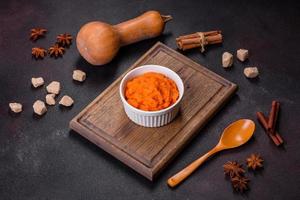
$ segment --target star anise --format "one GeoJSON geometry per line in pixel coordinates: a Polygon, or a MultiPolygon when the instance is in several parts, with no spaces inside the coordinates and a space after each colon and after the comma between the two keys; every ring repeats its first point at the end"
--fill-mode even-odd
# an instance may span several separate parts
{"type": "Polygon", "coordinates": [[[37,47],[33,47],[32,50],[32,56],[36,58],[34,59],[40,59],[38,58],[42,59],[47,55],[47,51],[43,48],[37,47]]]}
{"type": "Polygon", "coordinates": [[[57,44],[58,42],[61,46],[66,47],[70,46],[72,42],[72,36],[70,34],[66,33],[62,34],[59,34],[57,37],[57,44]]]}
{"type": "Polygon", "coordinates": [[[50,56],[54,56],[56,58],[63,55],[65,50],[64,47],[58,46],[60,45],[56,43],[56,44],[50,47],[48,51],[50,55],[50,56]]]}
{"type": "Polygon", "coordinates": [[[30,39],[33,41],[35,41],[41,37],[43,37],[47,31],[46,29],[42,28],[35,28],[31,29],[30,39]]]}
{"type": "Polygon", "coordinates": [[[263,160],[259,154],[251,154],[250,157],[249,157],[246,159],[248,168],[253,169],[251,170],[255,170],[259,168],[263,167],[263,160]]]}
{"type": "Polygon", "coordinates": [[[225,175],[229,175],[232,178],[238,176],[242,176],[245,172],[246,171],[242,168],[242,164],[237,163],[239,162],[233,161],[229,161],[223,165],[225,175]]]}
{"type": "Polygon", "coordinates": [[[237,177],[233,177],[231,180],[232,185],[235,190],[239,192],[245,192],[243,191],[248,190],[248,185],[249,179],[248,179],[245,177],[239,176],[235,176],[237,177]]]}

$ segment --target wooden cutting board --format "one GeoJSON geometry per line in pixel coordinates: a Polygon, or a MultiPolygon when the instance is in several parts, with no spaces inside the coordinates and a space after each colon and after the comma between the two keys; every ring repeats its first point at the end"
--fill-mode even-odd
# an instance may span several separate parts
{"type": "Polygon", "coordinates": [[[178,73],[184,82],[185,92],[182,102],[180,112],[173,122],[165,126],[157,128],[148,128],[142,127],[131,122],[124,112],[119,95],[119,85],[122,78],[126,72],[113,83],[70,122],[70,128],[77,132],[147,178],[151,180],[167,165],[200,130],[208,120],[212,117],[237,89],[236,85],[221,77],[211,71],[161,43],[157,43],[134,64],[129,68],[127,72],[136,67],[146,64],[158,64],[169,68],[178,73]]]}

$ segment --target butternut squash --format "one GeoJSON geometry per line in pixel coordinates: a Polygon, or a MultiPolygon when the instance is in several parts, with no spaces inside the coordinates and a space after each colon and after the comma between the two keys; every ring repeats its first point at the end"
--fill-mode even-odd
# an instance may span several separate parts
{"type": "Polygon", "coordinates": [[[120,47],[137,42],[142,40],[151,38],[159,36],[163,32],[164,28],[166,22],[172,19],[170,15],[165,16],[156,11],[149,11],[135,18],[121,23],[113,26],[103,22],[98,21],[90,22],[82,26],[77,35],[76,44],[79,52],[90,64],[95,65],[103,65],[109,62],[114,58],[118,51],[120,47]]]}

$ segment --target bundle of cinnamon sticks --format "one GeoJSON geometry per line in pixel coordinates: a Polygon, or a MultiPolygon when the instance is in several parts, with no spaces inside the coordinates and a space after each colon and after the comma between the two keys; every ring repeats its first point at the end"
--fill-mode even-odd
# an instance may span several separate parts
{"type": "Polygon", "coordinates": [[[216,30],[218,31],[199,32],[197,32],[192,34],[181,36],[180,35],[177,39],[176,37],[176,42],[179,49],[184,51],[190,49],[194,48],[198,48],[200,47],[201,52],[204,52],[205,48],[203,48],[207,45],[212,44],[222,43],[222,34],[220,30],[216,30]]]}
{"type": "Polygon", "coordinates": [[[276,101],[272,101],[271,112],[270,110],[269,117],[267,117],[261,112],[257,112],[256,115],[258,120],[265,130],[268,136],[269,136],[276,146],[283,144],[283,140],[279,133],[276,130],[276,125],[279,111],[280,103],[276,101]]]}

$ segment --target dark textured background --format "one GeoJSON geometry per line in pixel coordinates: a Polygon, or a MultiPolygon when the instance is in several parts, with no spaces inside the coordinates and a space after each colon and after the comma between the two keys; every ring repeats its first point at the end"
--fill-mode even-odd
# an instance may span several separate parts
{"type": "Polygon", "coordinates": [[[300,158],[299,153],[300,131],[299,103],[300,99],[300,47],[300,4],[286,1],[194,1],[171,0],[133,1],[112,0],[84,1],[1,1],[0,6],[0,193],[0,199],[126,199],[271,199],[300,199],[300,158]],[[229,103],[215,116],[199,134],[153,183],[147,180],[117,160],[67,128],[68,122],[153,45],[159,40],[171,47],[176,49],[174,41],[177,36],[198,31],[204,31],[218,29],[223,30],[224,38],[223,45],[208,48],[204,55],[195,50],[185,53],[189,57],[240,86],[239,90],[229,103]],[[145,41],[123,48],[113,62],[103,67],[92,67],[79,56],[74,43],[61,59],[46,58],[36,61],[31,58],[31,47],[36,46],[49,47],[54,41],[57,34],[67,32],[74,36],[83,24],[92,20],[101,20],[114,24],[139,15],[151,8],[173,16],[174,20],[168,23],[164,33],[161,37],[145,41]],[[171,190],[166,185],[167,178],[210,149],[216,144],[224,127],[234,120],[241,118],[250,118],[255,120],[255,111],[268,112],[273,99],[279,100],[282,105],[279,122],[279,130],[286,142],[283,148],[276,148],[266,136],[262,129],[258,124],[254,139],[241,148],[220,153],[205,164],[177,189],[171,190]],[[234,193],[228,180],[224,178],[222,166],[227,160],[236,160],[243,161],[252,152],[260,153],[265,158],[265,169],[256,174],[249,173],[251,190],[244,195],[234,193]],[[30,79],[34,76],[43,76],[47,84],[54,79],[62,83],[62,94],[68,94],[76,100],[72,109],[62,109],[58,106],[50,107],[46,115],[40,118],[33,115],[32,104],[37,99],[43,99],[45,95],[45,88],[31,89],[30,79]],[[235,60],[233,69],[225,70],[221,67],[221,56],[224,51],[234,52],[239,48],[247,48],[250,52],[250,60],[243,64],[235,60]],[[34,27],[46,27],[49,31],[46,37],[34,43],[28,40],[29,30],[34,27]],[[243,67],[257,65],[261,74],[257,80],[247,80],[243,75],[243,67]],[[75,67],[86,71],[88,78],[82,85],[72,82],[72,71],[75,67]],[[16,116],[9,112],[7,104],[12,101],[22,102],[25,110],[16,116]]]}

